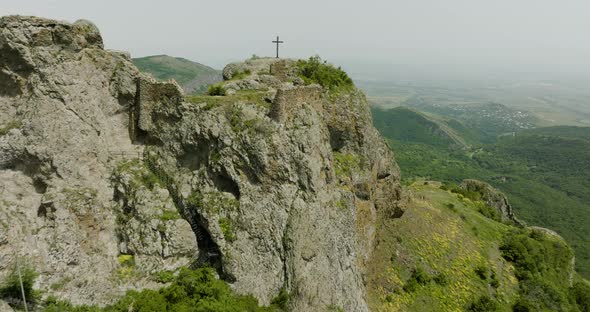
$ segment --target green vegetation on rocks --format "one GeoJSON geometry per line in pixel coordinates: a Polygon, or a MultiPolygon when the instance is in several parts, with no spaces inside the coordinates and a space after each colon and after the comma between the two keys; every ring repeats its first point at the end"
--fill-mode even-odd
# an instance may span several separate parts
{"type": "Polygon", "coordinates": [[[355,171],[359,169],[361,165],[360,157],[358,155],[350,153],[344,153],[336,152],[332,155],[334,155],[334,169],[337,176],[342,177],[346,177],[350,178],[351,174],[355,171]]]}
{"type": "Polygon", "coordinates": [[[570,273],[573,277],[573,268],[572,263],[573,251],[562,239],[535,229],[531,230],[518,229],[509,233],[500,249],[504,258],[513,263],[515,267],[515,276],[519,279],[520,291],[520,296],[515,306],[519,307],[520,311],[569,311],[575,306],[575,301],[570,294],[570,273]]]}
{"type": "Polygon", "coordinates": [[[408,192],[414,195],[403,216],[397,220],[380,216],[377,235],[380,239],[369,264],[369,302],[373,310],[384,311],[466,311],[477,298],[492,293],[497,300],[508,301],[516,297],[518,290],[518,282],[510,270],[510,265],[500,254],[499,247],[505,234],[511,227],[489,219],[481,215],[473,201],[462,199],[460,195],[439,189],[435,184],[426,184],[422,181],[414,183],[408,188],[408,192]],[[490,287],[490,279],[482,279],[475,270],[484,265],[488,276],[492,271],[496,272],[499,284],[497,288],[490,287]]]}
{"type": "Polygon", "coordinates": [[[251,70],[247,69],[246,70],[237,72],[232,75],[231,80],[240,80],[245,78],[250,75],[251,75],[251,70]]]}
{"type": "Polygon", "coordinates": [[[226,212],[230,211],[234,211],[239,208],[240,204],[239,201],[234,198],[230,195],[215,191],[201,193],[195,191],[187,198],[187,202],[192,205],[201,209],[209,214],[213,214],[215,215],[226,212]]]}
{"type": "Polygon", "coordinates": [[[225,116],[229,122],[232,130],[236,133],[247,132],[250,134],[256,134],[269,135],[271,130],[270,126],[268,122],[259,118],[254,118],[246,119],[243,112],[243,108],[239,105],[227,105],[225,111],[225,116]]]}
{"type": "Polygon", "coordinates": [[[226,91],[224,87],[222,85],[216,84],[217,85],[213,85],[209,86],[208,91],[207,89],[207,94],[211,96],[224,96],[226,95],[226,91]]]}
{"type": "Polygon", "coordinates": [[[492,312],[499,311],[499,304],[493,299],[489,296],[488,295],[484,295],[479,297],[476,301],[471,304],[467,310],[469,311],[478,312],[492,312]]]}
{"type": "Polygon", "coordinates": [[[285,311],[287,310],[290,297],[289,294],[283,286],[280,291],[278,296],[274,298],[271,302],[271,304],[285,311]]]}
{"type": "Polygon", "coordinates": [[[182,217],[178,211],[174,210],[164,210],[161,215],[160,218],[161,221],[168,221],[181,219],[182,217]]]}
{"type": "Polygon", "coordinates": [[[151,171],[145,163],[138,159],[133,160],[125,161],[119,163],[116,168],[114,174],[114,178],[121,178],[122,176],[127,174],[131,176],[131,179],[129,185],[134,190],[138,190],[141,186],[146,187],[151,190],[157,185],[161,187],[165,185],[156,174],[151,171]]]}
{"type": "Polygon", "coordinates": [[[10,130],[14,129],[19,128],[22,126],[22,122],[19,120],[13,120],[4,125],[5,126],[0,127],[0,136],[6,135],[10,130]]]}
{"type": "Polygon", "coordinates": [[[234,294],[228,285],[215,277],[215,270],[208,268],[204,268],[196,270],[181,269],[177,277],[172,278],[170,286],[156,290],[128,291],[126,295],[120,299],[115,304],[102,308],[94,306],[74,306],[70,303],[50,298],[46,301],[42,311],[47,312],[126,312],[130,311],[145,312],[182,312],[187,311],[245,312],[282,311],[278,305],[272,305],[268,307],[259,307],[256,299],[251,296],[243,296],[234,294]]]}
{"type": "Polygon", "coordinates": [[[501,222],[501,217],[498,211],[483,201],[485,194],[480,190],[469,190],[452,184],[448,185],[447,184],[443,184],[440,189],[448,190],[454,193],[459,194],[464,198],[466,198],[472,201],[474,205],[481,214],[488,218],[496,221],[501,222]]]}
{"type": "Polygon", "coordinates": [[[15,263],[12,269],[8,275],[0,284],[0,299],[11,302],[19,303],[15,307],[24,307],[22,300],[21,283],[21,278],[24,293],[28,304],[35,304],[39,298],[39,293],[33,289],[34,282],[38,275],[35,269],[28,263],[24,263],[20,262],[20,279],[19,276],[19,269],[15,263]]]}
{"type": "Polygon", "coordinates": [[[504,258],[514,263],[516,270],[516,276],[521,280],[533,279],[542,276],[545,280],[549,280],[558,285],[567,285],[569,279],[562,279],[571,268],[571,261],[573,253],[570,247],[561,239],[550,234],[546,234],[539,230],[529,230],[515,229],[506,238],[500,249],[504,258]]]}
{"type": "Polygon", "coordinates": [[[123,254],[119,255],[117,259],[120,265],[120,267],[117,273],[119,279],[127,279],[133,277],[135,274],[135,259],[133,255],[123,254]]]}
{"type": "Polygon", "coordinates": [[[175,275],[173,271],[165,270],[163,271],[162,271],[155,273],[152,277],[153,280],[160,283],[169,283],[175,280],[175,275]]]}
{"type": "Polygon", "coordinates": [[[235,227],[233,223],[230,219],[226,218],[220,218],[219,221],[219,225],[224,237],[227,241],[232,242],[236,240],[237,239],[234,228],[235,227]]]}
{"type": "Polygon", "coordinates": [[[298,68],[298,75],[303,79],[306,84],[312,84],[316,83],[332,91],[342,88],[353,88],[353,80],[339,67],[337,68],[323,60],[319,56],[309,57],[309,60],[301,60],[297,61],[296,65],[298,68]]]}
{"type": "Polygon", "coordinates": [[[414,269],[409,279],[408,279],[403,287],[403,290],[407,292],[411,292],[415,291],[418,287],[420,285],[424,285],[428,284],[431,280],[431,279],[425,271],[419,267],[415,269],[414,269]]]}
{"type": "Polygon", "coordinates": [[[580,281],[575,283],[573,288],[573,292],[575,300],[579,307],[582,312],[590,312],[590,285],[589,283],[584,281],[584,282],[580,281]]]}

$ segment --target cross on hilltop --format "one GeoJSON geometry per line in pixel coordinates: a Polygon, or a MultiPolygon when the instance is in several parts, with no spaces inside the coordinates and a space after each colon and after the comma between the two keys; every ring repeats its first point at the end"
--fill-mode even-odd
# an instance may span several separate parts
{"type": "Polygon", "coordinates": [[[279,36],[277,36],[276,40],[271,42],[276,43],[276,58],[279,58],[279,44],[284,43],[284,41],[280,41],[279,38],[279,36]]]}

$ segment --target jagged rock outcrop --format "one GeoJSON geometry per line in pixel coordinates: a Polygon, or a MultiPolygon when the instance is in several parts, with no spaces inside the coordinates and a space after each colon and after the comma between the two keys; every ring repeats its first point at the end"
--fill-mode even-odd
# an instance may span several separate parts
{"type": "Polygon", "coordinates": [[[167,189],[160,185],[155,176],[138,160],[120,163],[113,176],[115,188],[115,199],[119,204],[114,206],[117,217],[117,233],[120,253],[128,255],[134,255],[135,270],[147,274],[154,272],[169,270],[190,264],[197,254],[196,237],[189,223],[179,214],[167,189]]]}
{"type": "Polygon", "coordinates": [[[355,89],[333,95],[319,86],[297,86],[290,82],[292,77],[268,77],[272,67],[280,61],[288,74],[293,61],[262,59],[231,65],[223,71],[228,79],[238,69],[249,74],[242,79],[225,81],[228,88],[236,88],[233,96],[192,98],[192,103],[161,103],[150,109],[152,122],[147,132],[146,156],[151,165],[168,183],[171,193],[176,193],[177,205],[207,233],[209,242],[220,255],[219,272],[240,292],[253,294],[265,305],[284,288],[291,294],[291,308],[295,311],[322,310],[329,306],[340,307],[347,311],[366,311],[367,307],[364,295],[363,266],[372,248],[376,210],[383,209],[393,217],[402,213],[396,205],[399,196],[399,172],[387,147],[372,125],[369,109],[363,94],[355,89]],[[274,95],[271,104],[265,101],[270,94],[274,95]]]}
{"type": "Polygon", "coordinates": [[[369,107],[363,93],[353,87],[335,93],[317,85],[304,86],[293,60],[258,59],[228,66],[224,71],[227,97],[185,97],[176,83],[154,81],[138,72],[126,54],[104,50],[98,30],[88,22],[66,23],[30,17],[7,17],[0,19],[0,90],[0,126],[7,130],[0,134],[0,215],[5,227],[0,227],[0,279],[16,254],[29,260],[41,274],[37,287],[77,303],[109,303],[128,288],[158,287],[148,276],[156,271],[187,265],[194,267],[208,263],[239,293],[252,294],[266,305],[284,289],[290,294],[291,311],[322,311],[328,308],[340,308],[346,311],[368,311],[363,268],[372,251],[377,211],[396,218],[404,212],[396,205],[400,197],[399,170],[388,147],[372,125],[369,107]],[[134,274],[128,274],[132,254],[134,274]]]}
{"type": "MultiPolygon", "coordinates": [[[[122,209],[114,198],[114,189],[110,180],[115,164],[127,158],[137,158],[143,147],[133,144],[130,135],[130,115],[136,108],[137,78],[139,73],[125,53],[104,50],[98,29],[86,20],[72,24],[34,17],[9,16],[0,18],[0,146],[0,280],[12,269],[16,256],[32,265],[40,274],[35,287],[76,303],[108,303],[114,300],[130,287],[156,286],[147,278],[123,279],[118,275],[121,266],[117,258],[122,252],[117,212],[122,209]]],[[[195,240],[188,247],[186,238],[182,247],[163,247],[168,253],[159,255],[160,261],[187,263],[195,256],[186,257],[188,248],[197,249],[195,240]]],[[[173,236],[186,230],[188,223],[183,220],[186,225],[165,225],[164,232],[173,236]]],[[[145,272],[141,260],[136,259],[136,270],[145,272]]]]}
{"type": "Polygon", "coordinates": [[[470,179],[466,179],[458,186],[468,191],[480,193],[484,202],[488,205],[496,209],[503,222],[512,222],[518,225],[524,226],[525,224],[516,217],[512,208],[505,194],[493,187],[487,183],[478,180],[470,179]]]}

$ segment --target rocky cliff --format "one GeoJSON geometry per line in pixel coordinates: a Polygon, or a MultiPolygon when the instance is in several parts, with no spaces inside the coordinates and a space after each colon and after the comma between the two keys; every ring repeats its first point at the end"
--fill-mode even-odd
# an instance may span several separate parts
{"type": "Polygon", "coordinates": [[[136,70],[126,53],[104,50],[100,33],[90,22],[80,21],[73,24],[32,17],[11,16],[0,19],[0,221],[0,278],[7,274],[17,257],[30,263],[41,274],[35,287],[75,303],[109,304],[129,288],[161,287],[157,275],[184,266],[210,265],[239,293],[252,294],[263,304],[267,304],[283,290],[290,294],[291,311],[320,311],[329,307],[352,311],[366,311],[365,264],[373,248],[377,210],[392,218],[403,214],[396,203],[400,197],[399,172],[391,152],[372,125],[370,111],[364,96],[358,89],[329,90],[318,85],[305,85],[299,76],[295,60],[259,59],[228,65],[224,71],[226,96],[185,97],[175,82],[157,82],[136,70]]]}
{"type": "MultiPolygon", "coordinates": [[[[126,198],[134,204],[140,225],[132,222],[123,226],[117,221],[122,209],[111,181],[113,170],[121,160],[141,156],[143,147],[131,141],[130,113],[136,108],[137,80],[140,74],[131,63],[128,54],[104,50],[99,30],[86,20],[71,24],[32,17],[11,16],[0,19],[0,126],[3,130],[0,136],[0,219],[2,223],[0,230],[0,269],[3,275],[12,268],[17,257],[33,266],[40,274],[36,287],[78,303],[108,303],[130,287],[157,286],[146,279],[136,281],[122,277],[118,256],[130,253],[136,255],[137,271],[149,274],[156,268],[161,270],[174,268],[188,263],[196,251],[194,235],[186,221],[160,220],[163,209],[175,208],[168,200],[165,188],[140,189],[126,198]],[[145,242],[149,247],[131,249],[126,241],[128,235],[135,239],[138,234],[126,235],[135,225],[146,240],[135,241],[135,246],[145,242]]],[[[121,173],[117,190],[133,181],[121,173]]]]}
{"type": "Polygon", "coordinates": [[[487,183],[477,180],[471,179],[467,179],[462,181],[459,187],[467,191],[477,193],[481,195],[481,199],[488,205],[496,210],[501,219],[502,222],[510,222],[520,226],[525,226],[525,223],[519,220],[515,215],[512,206],[509,204],[508,199],[505,194],[487,183]]]}

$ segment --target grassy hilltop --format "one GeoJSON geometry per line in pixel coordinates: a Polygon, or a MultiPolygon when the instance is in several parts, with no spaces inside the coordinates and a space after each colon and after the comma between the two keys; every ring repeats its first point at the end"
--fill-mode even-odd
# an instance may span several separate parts
{"type": "Polygon", "coordinates": [[[174,79],[181,85],[187,94],[202,93],[205,91],[208,85],[221,81],[221,72],[205,65],[182,58],[163,55],[157,55],[138,58],[133,58],[133,63],[142,71],[152,74],[156,79],[166,81],[164,80],[174,79]]]}

